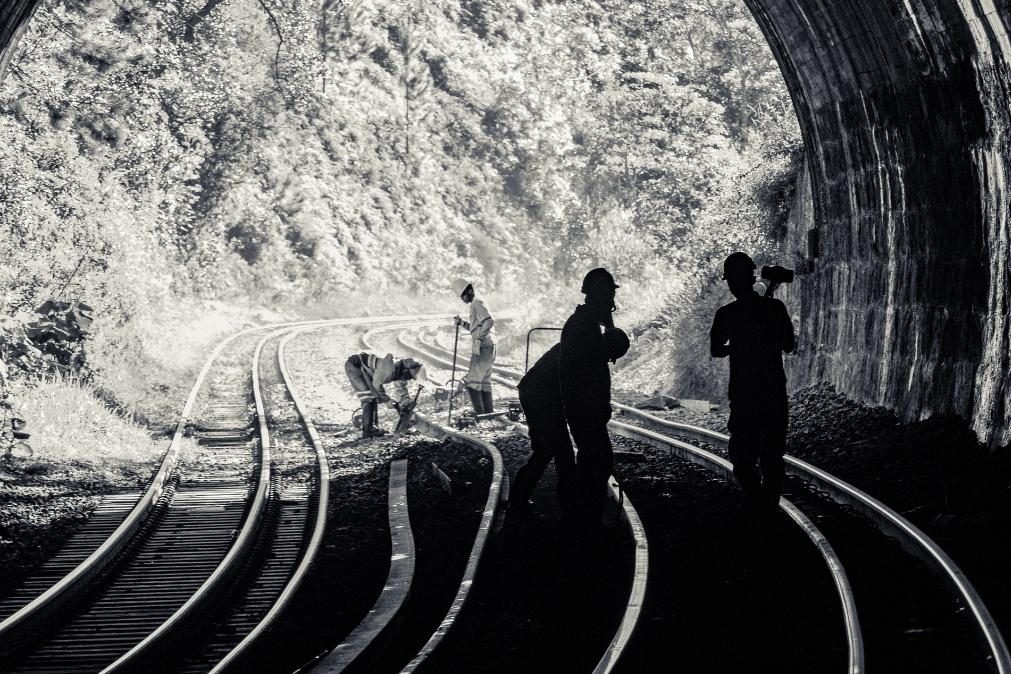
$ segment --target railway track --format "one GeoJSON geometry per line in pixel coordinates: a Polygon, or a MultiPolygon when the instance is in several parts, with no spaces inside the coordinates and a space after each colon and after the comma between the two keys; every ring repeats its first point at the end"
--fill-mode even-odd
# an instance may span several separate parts
{"type": "MultiPolygon", "coordinates": [[[[886,505],[826,472],[788,455],[789,495],[841,547],[829,565],[844,568],[856,580],[856,596],[837,582],[844,609],[850,650],[848,672],[862,671],[865,645],[868,662],[881,671],[1011,672],[1011,660],[1001,634],[973,585],[948,555],[922,531],[886,505]]],[[[628,423],[613,421],[610,427],[613,433],[657,448],[729,477],[730,466],[725,457],[729,436],[665,420],[627,406],[614,404],[615,409],[628,423]]],[[[434,340],[418,339],[422,352],[445,363],[448,351],[434,340]]],[[[495,367],[498,383],[513,386],[523,374],[515,369],[495,367]]],[[[780,504],[796,522],[802,513],[783,498],[780,504]]],[[[829,540],[823,536],[811,538],[821,548],[829,540]]]]}
{"type": "MultiPolygon", "coordinates": [[[[798,508],[784,499],[781,507],[812,542],[822,559],[835,587],[840,605],[841,623],[845,633],[847,672],[855,673],[863,671],[863,642],[849,581],[837,555],[818,527],[798,508]]],[[[636,619],[623,621],[622,638],[613,644],[606,657],[606,664],[602,662],[595,671],[609,671],[619,666],[625,649],[631,640],[643,604],[645,592],[641,590],[631,602],[625,616],[634,615],[636,619]]],[[[448,352],[434,342],[420,335],[416,341],[402,334],[399,341],[402,346],[442,367],[452,366],[446,358],[448,352]]],[[[507,368],[495,367],[493,379],[499,384],[514,389],[522,373],[507,368]]],[[[699,456],[699,460],[708,469],[725,475],[729,474],[729,464],[718,457],[699,456]]],[[[620,493],[617,482],[612,478],[612,490],[616,497],[620,493]]],[[[644,531],[642,546],[648,549],[644,531]]],[[[617,429],[613,422],[609,427],[613,433],[617,429]]],[[[631,502],[627,498],[622,501],[631,508],[631,502]]],[[[649,440],[644,437],[635,437],[637,441],[649,440]]],[[[635,434],[633,430],[625,430],[630,434],[635,434]]]]}
{"type": "MultiPolygon", "coordinates": [[[[98,546],[66,575],[34,596],[20,596],[26,603],[0,623],[5,671],[29,672],[130,671],[158,666],[181,671],[205,671],[227,667],[279,612],[311,561],[326,504],[321,453],[308,442],[288,443],[291,463],[303,463],[307,452],[315,454],[316,469],[295,479],[271,471],[272,463],[284,456],[273,455],[261,382],[260,355],[266,343],[302,326],[380,323],[383,318],[301,322],[286,325],[259,340],[254,350],[252,372],[238,365],[248,355],[250,337],[265,327],[245,330],[219,343],[205,364],[187,400],[172,443],[152,483],[111,535],[101,541],[88,538],[98,546]],[[188,660],[174,664],[173,645],[186,636],[188,660]],[[194,406],[206,380],[206,413],[193,419],[194,406]],[[207,627],[206,610],[218,619],[210,633],[194,637],[196,627],[207,627]],[[243,355],[229,364],[222,354],[239,343],[243,355]],[[198,440],[184,449],[187,434],[198,440]]],[[[283,366],[280,362],[268,376],[276,378],[283,366]]]]}
{"type": "MultiPolygon", "coordinates": [[[[322,537],[327,503],[327,462],[315,430],[285,366],[284,345],[307,330],[360,323],[382,325],[364,338],[368,349],[375,335],[413,329],[440,316],[300,322],[281,326],[260,337],[270,326],[243,331],[219,344],[197,378],[166,456],[147,491],[129,508],[130,494],[111,500],[100,521],[5,605],[13,612],[0,623],[1,669],[14,672],[130,671],[157,667],[174,671],[249,671],[256,648],[307,574],[322,537]],[[171,651],[181,638],[188,640],[185,658],[171,651]],[[199,417],[192,412],[199,398],[207,411],[199,417]],[[252,350],[252,370],[242,367],[252,350]],[[310,472],[294,467],[316,465],[310,472]]],[[[816,547],[830,573],[841,608],[838,619],[848,673],[863,672],[865,658],[875,670],[908,671],[1011,672],[1006,647],[983,602],[954,562],[914,525],[859,490],[810,465],[789,457],[789,497],[780,506],[816,547]],[[951,591],[938,594],[938,578],[951,591]]],[[[397,464],[390,477],[391,580],[365,619],[334,652],[315,661],[316,671],[351,671],[360,655],[385,639],[404,614],[413,573],[413,541],[396,541],[406,518],[405,464],[397,464]]],[[[644,524],[614,479],[611,494],[622,503],[626,527],[632,532],[634,567],[623,617],[593,672],[624,671],[667,651],[668,639],[644,638],[640,622],[655,623],[648,588],[650,522],[644,524]]],[[[423,671],[461,617],[496,524],[497,505],[509,494],[501,457],[489,442],[444,427],[421,414],[418,425],[426,434],[478,447],[493,461],[492,481],[464,573],[442,621],[410,662],[388,671],[423,671]]],[[[614,405],[624,420],[609,425],[614,434],[728,476],[730,468],[724,456],[727,436],[661,419],[624,406],[614,405]]],[[[435,340],[399,334],[395,351],[409,351],[437,367],[447,366],[447,350],[435,340]]],[[[522,373],[497,366],[495,382],[514,387],[522,373]]]]}

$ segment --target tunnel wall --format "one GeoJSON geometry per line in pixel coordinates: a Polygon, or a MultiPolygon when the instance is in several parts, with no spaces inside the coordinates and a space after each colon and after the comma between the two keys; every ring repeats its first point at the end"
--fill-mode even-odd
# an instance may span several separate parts
{"type": "Polygon", "coordinates": [[[18,42],[35,10],[40,3],[40,0],[0,0],[0,82],[2,82],[5,75],[18,42]]]}
{"type": "MultiPolygon", "coordinates": [[[[1008,65],[1011,53],[1006,27],[1010,0],[746,0],[768,39],[793,97],[807,149],[811,194],[805,219],[797,218],[791,236],[800,246],[795,263],[814,263],[789,295],[800,317],[801,350],[791,363],[795,383],[825,379],[856,398],[896,408],[907,420],[950,411],[971,420],[981,439],[997,446],[1011,442],[1011,387],[1008,383],[1011,254],[1006,183],[1009,155],[1008,65]],[[818,230],[818,251],[804,250],[808,228],[818,230]]],[[[0,79],[38,0],[7,0],[0,5],[0,79]]]]}
{"type": "Polygon", "coordinates": [[[809,192],[800,191],[785,248],[794,265],[809,268],[787,295],[799,322],[800,349],[791,366],[794,385],[824,379],[858,399],[895,408],[907,420],[951,412],[971,420],[981,440],[997,445],[1009,444],[1008,303],[1009,248],[1005,178],[1009,155],[1007,1],[994,5],[987,0],[748,0],[770,42],[793,96],[807,151],[809,192]],[[807,229],[817,229],[818,250],[808,250],[807,229]]]}

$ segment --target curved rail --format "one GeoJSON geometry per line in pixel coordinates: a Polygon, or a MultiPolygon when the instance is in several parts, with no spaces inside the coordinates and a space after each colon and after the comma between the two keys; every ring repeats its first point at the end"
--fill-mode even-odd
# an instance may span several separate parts
{"type": "MultiPolygon", "coordinates": [[[[999,674],[1009,674],[1011,670],[1011,657],[1000,631],[977,591],[964,573],[943,549],[926,534],[890,507],[854,486],[819,468],[787,454],[785,458],[788,473],[814,484],[836,501],[857,509],[895,537],[907,552],[937,564],[944,572],[947,579],[957,590],[970,609],[989,647],[999,674]]],[[[721,447],[727,447],[730,436],[703,428],[669,421],[630,407],[615,403],[614,407],[624,414],[636,417],[651,424],[721,447]]]]}
{"type": "MultiPolygon", "coordinates": [[[[621,496],[620,488],[614,476],[608,476],[608,496],[621,505],[623,518],[633,534],[635,545],[632,585],[623,618],[615,634],[594,670],[594,674],[607,674],[616,666],[633,633],[641,613],[648,580],[648,561],[649,555],[647,538],[639,516],[631,502],[621,496]]],[[[430,359],[445,366],[449,363],[435,353],[441,351],[440,347],[430,346],[424,350],[407,342],[402,334],[398,336],[398,343],[422,357],[430,359]]],[[[495,377],[496,381],[510,388],[515,388],[515,383],[501,377],[495,377]]],[[[513,427],[523,435],[529,438],[529,433],[525,426],[513,423],[513,427]]]]}
{"type": "MultiPolygon", "coordinates": [[[[287,605],[305,577],[319,549],[325,529],[327,508],[329,499],[329,470],[326,455],[317,431],[305,406],[298,395],[285,361],[285,346],[289,341],[309,328],[297,328],[285,335],[279,343],[276,358],[283,379],[288,392],[303,422],[316,454],[319,476],[319,489],[315,523],[312,534],[297,568],[274,604],[257,626],[211,670],[211,674],[218,674],[234,663],[275,620],[280,613],[287,605]]],[[[258,398],[257,408],[259,414],[261,404],[258,398]]],[[[261,434],[266,431],[261,423],[261,434]]],[[[256,364],[253,371],[259,371],[256,364]]],[[[254,388],[254,394],[259,390],[254,388]]]]}
{"type": "Polygon", "coordinates": [[[448,314],[411,315],[294,321],[246,328],[224,338],[216,344],[199,372],[182,409],[172,440],[149,486],[117,528],[83,561],[45,591],[0,623],[0,643],[11,644],[31,628],[44,622],[70,598],[77,594],[94,578],[104,571],[116,558],[142,526],[162,495],[177,464],[182,443],[194,404],[210,370],[224,349],[236,339],[255,332],[269,329],[368,323],[373,324],[414,319],[447,320],[448,314]]]}
{"type": "Polygon", "coordinates": [[[97,575],[114,559],[141,525],[164,491],[165,485],[176,466],[183,436],[198,393],[212,365],[225,347],[237,338],[263,328],[253,327],[236,333],[219,342],[201,369],[185,403],[171,443],[151,484],[121,524],[93,553],[59,581],[24,607],[0,623],[0,641],[5,643],[15,638],[16,634],[34,624],[57,609],[60,604],[75,593],[85,584],[97,575]]]}
{"type": "Polygon", "coordinates": [[[477,438],[450,430],[418,414],[416,424],[419,429],[427,435],[437,438],[449,438],[481,449],[491,456],[493,463],[492,479],[479,527],[459,589],[446,615],[437,629],[414,658],[401,670],[401,674],[415,672],[436,649],[454,625],[469,595],[491,531],[504,479],[504,467],[501,454],[495,446],[477,438]]]}
{"type": "MultiPolygon", "coordinates": [[[[793,504],[784,498],[780,500],[780,506],[787,514],[806,534],[821,554],[831,575],[841,602],[848,644],[848,674],[859,674],[864,671],[864,646],[852,590],[841,562],[828,541],[818,528],[793,504]]],[[[618,434],[669,451],[673,451],[681,457],[722,475],[729,480],[732,476],[732,467],[728,461],[707,451],[643,429],[612,420],[608,425],[609,429],[618,434]]],[[[503,378],[521,378],[522,374],[510,369],[496,366],[492,368],[500,375],[499,381],[508,386],[515,387],[514,383],[503,378]]],[[[442,352],[441,347],[425,343],[429,353],[442,352]]],[[[444,358],[430,355],[445,364],[444,358]]],[[[624,410],[624,406],[614,405],[624,410]]]]}
{"type": "Polygon", "coordinates": [[[412,584],[415,567],[415,547],[408,514],[407,489],[407,459],[393,460],[390,466],[390,483],[388,500],[391,537],[391,555],[390,568],[385,585],[375,603],[366,616],[341,644],[336,647],[305,671],[336,673],[344,671],[376,643],[396,619],[404,607],[412,584]]]}
{"type": "Polygon", "coordinates": [[[289,330],[289,328],[282,328],[261,338],[255,349],[252,364],[253,393],[260,440],[260,469],[257,477],[256,490],[250,503],[243,526],[228,552],[212,573],[175,613],[144,639],[103,670],[104,674],[135,668],[137,661],[147,653],[159,639],[191,618],[221,582],[231,577],[241,565],[247,552],[253,544],[268,501],[271,469],[270,436],[260,383],[259,368],[261,352],[267,341],[289,330]]]}
{"type": "MultiPolygon", "coordinates": [[[[458,592],[444,618],[437,629],[418,653],[402,670],[402,674],[416,671],[441,643],[445,636],[453,626],[469,595],[492,528],[499,500],[504,492],[503,485],[506,481],[503,460],[500,452],[494,445],[474,437],[445,428],[421,414],[416,414],[416,426],[426,434],[440,439],[449,438],[480,449],[490,456],[493,462],[491,482],[478,530],[458,592]]],[[[370,340],[373,333],[379,330],[390,330],[406,326],[388,326],[370,331],[363,336],[362,341],[370,350],[375,350],[370,340]]],[[[407,325],[418,326],[416,322],[407,325]]]]}

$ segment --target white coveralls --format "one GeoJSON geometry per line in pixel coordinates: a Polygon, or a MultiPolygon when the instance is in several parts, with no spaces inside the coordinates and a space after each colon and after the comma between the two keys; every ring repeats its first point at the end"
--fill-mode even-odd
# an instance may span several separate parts
{"type": "Polygon", "coordinates": [[[472,347],[468,372],[466,376],[468,388],[477,391],[492,392],[491,381],[492,367],[495,359],[496,349],[493,334],[494,321],[482,300],[474,298],[469,305],[469,321],[462,321],[463,327],[469,331],[472,337],[472,347]]]}

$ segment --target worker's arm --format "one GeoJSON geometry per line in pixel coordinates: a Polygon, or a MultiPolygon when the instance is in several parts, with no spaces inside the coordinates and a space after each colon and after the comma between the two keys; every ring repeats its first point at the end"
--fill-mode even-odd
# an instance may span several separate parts
{"type": "Polygon", "coordinates": [[[489,316],[488,316],[470,330],[471,333],[474,339],[482,340],[488,337],[494,325],[493,319],[489,316]]]}
{"type": "Polygon", "coordinates": [[[721,313],[718,311],[714,319],[710,332],[710,352],[712,357],[721,358],[726,357],[730,354],[729,339],[721,313]]]}
{"type": "Polygon", "coordinates": [[[494,323],[489,311],[481,300],[475,299],[472,304],[471,317],[471,322],[467,324],[472,336],[475,340],[481,341],[488,337],[493,327],[494,323]]]}
{"type": "Polygon", "coordinates": [[[470,329],[470,323],[458,315],[454,317],[454,321],[456,325],[461,326],[465,329],[469,331],[470,329]]]}
{"type": "Polygon", "coordinates": [[[386,392],[384,387],[392,378],[394,368],[392,355],[388,354],[383,358],[377,360],[372,379],[372,386],[373,390],[377,395],[380,403],[387,403],[391,400],[386,392]]]}
{"type": "Polygon", "coordinates": [[[403,405],[411,400],[411,399],[408,393],[408,386],[406,380],[395,380],[393,384],[395,391],[395,396],[401,405],[403,405]]]}

